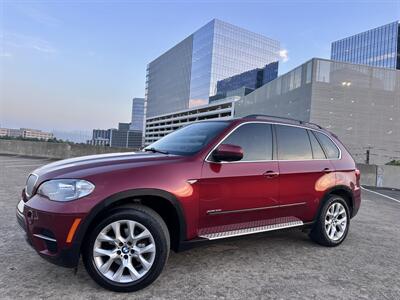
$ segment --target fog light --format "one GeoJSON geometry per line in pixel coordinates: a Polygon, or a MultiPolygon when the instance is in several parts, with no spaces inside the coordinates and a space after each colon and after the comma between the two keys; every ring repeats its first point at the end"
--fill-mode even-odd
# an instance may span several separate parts
{"type": "Polygon", "coordinates": [[[18,204],[17,207],[18,210],[22,215],[24,211],[24,206],[25,204],[23,200],[21,199],[18,204]]]}

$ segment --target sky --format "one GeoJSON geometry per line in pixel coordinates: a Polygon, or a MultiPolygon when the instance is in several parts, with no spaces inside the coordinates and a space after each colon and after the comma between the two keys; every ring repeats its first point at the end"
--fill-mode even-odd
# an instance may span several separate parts
{"type": "Polygon", "coordinates": [[[47,130],[75,131],[117,127],[118,122],[130,122],[132,97],[144,97],[146,65],[161,54],[214,18],[222,20],[280,41],[282,49],[287,51],[288,58],[280,62],[280,73],[283,74],[313,57],[330,58],[330,42],[400,19],[400,0],[386,1],[328,1],[298,1],[292,0],[270,1],[131,1],[127,0],[105,1],[36,1],[0,0],[0,127],[26,127],[47,130]]]}

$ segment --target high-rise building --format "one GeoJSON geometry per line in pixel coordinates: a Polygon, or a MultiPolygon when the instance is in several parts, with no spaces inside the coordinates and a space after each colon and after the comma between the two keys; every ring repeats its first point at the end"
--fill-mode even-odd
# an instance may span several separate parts
{"type": "Polygon", "coordinates": [[[143,98],[133,98],[132,101],[132,112],[131,119],[130,130],[143,131],[145,118],[144,119],[145,99],[143,98]]]}
{"type": "Polygon", "coordinates": [[[250,70],[263,67],[268,64],[279,60],[280,43],[277,41],[219,20],[214,19],[169,50],[148,64],[146,79],[146,96],[147,108],[146,117],[150,117],[204,105],[208,104],[210,96],[216,95],[217,82],[225,78],[250,70]]]}
{"type": "Polygon", "coordinates": [[[333,42],[331,46],[331,59],[337,61],[350,62],[350,63],[370,65],[376,67],[382,67],[396,69],[400,69],[400,22],[396,21],[346,38],[333,42]]]}

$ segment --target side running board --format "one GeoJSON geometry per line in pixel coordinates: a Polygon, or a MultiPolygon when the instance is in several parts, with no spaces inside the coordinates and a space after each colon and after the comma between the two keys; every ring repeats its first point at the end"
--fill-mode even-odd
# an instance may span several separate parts
{"type": "Polygon", "coordinates": [[[270,231],[278,230],[288,228],[303,226],[304,224],[303,222],[297,219],[291,218],[291,219],[286,222],[282,223],[276,223],[253,227],[249,227],[240,229],[231,230],[216,232],[200,232],[199,237],[204,238],[209,240],[213,240],[226,238],[245,235],[270,231]]]}

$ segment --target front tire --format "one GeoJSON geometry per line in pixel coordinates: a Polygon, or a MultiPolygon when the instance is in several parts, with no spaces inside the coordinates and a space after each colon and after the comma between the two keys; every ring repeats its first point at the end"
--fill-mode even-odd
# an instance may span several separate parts
{"type": "Polygon", "coordinates": [[[337,246],[343,242],[347,236],[350,224],[350,215],[348,205],[346,201],[341,197],[337,195],[331,195],[328,199],[323,205],[318,216],[316,221],[310,233],[310,238],[314,241],[321,245],[332,247],[337,246]]]}
{"type": "Polygon", "coordinates": [[[83,250],[83,260],[86,270],[95,282],[107,289],[118,292],[130,292],[140,290],[152,283],[159,276],[165,265],[169,254],[170,244],[170,236],[166,225],[162,218],[154,211],[147,207],[140,205],[133,205],[128,208],[120,208],[115,210],[101,222],[92,229],[83,250]]]}

